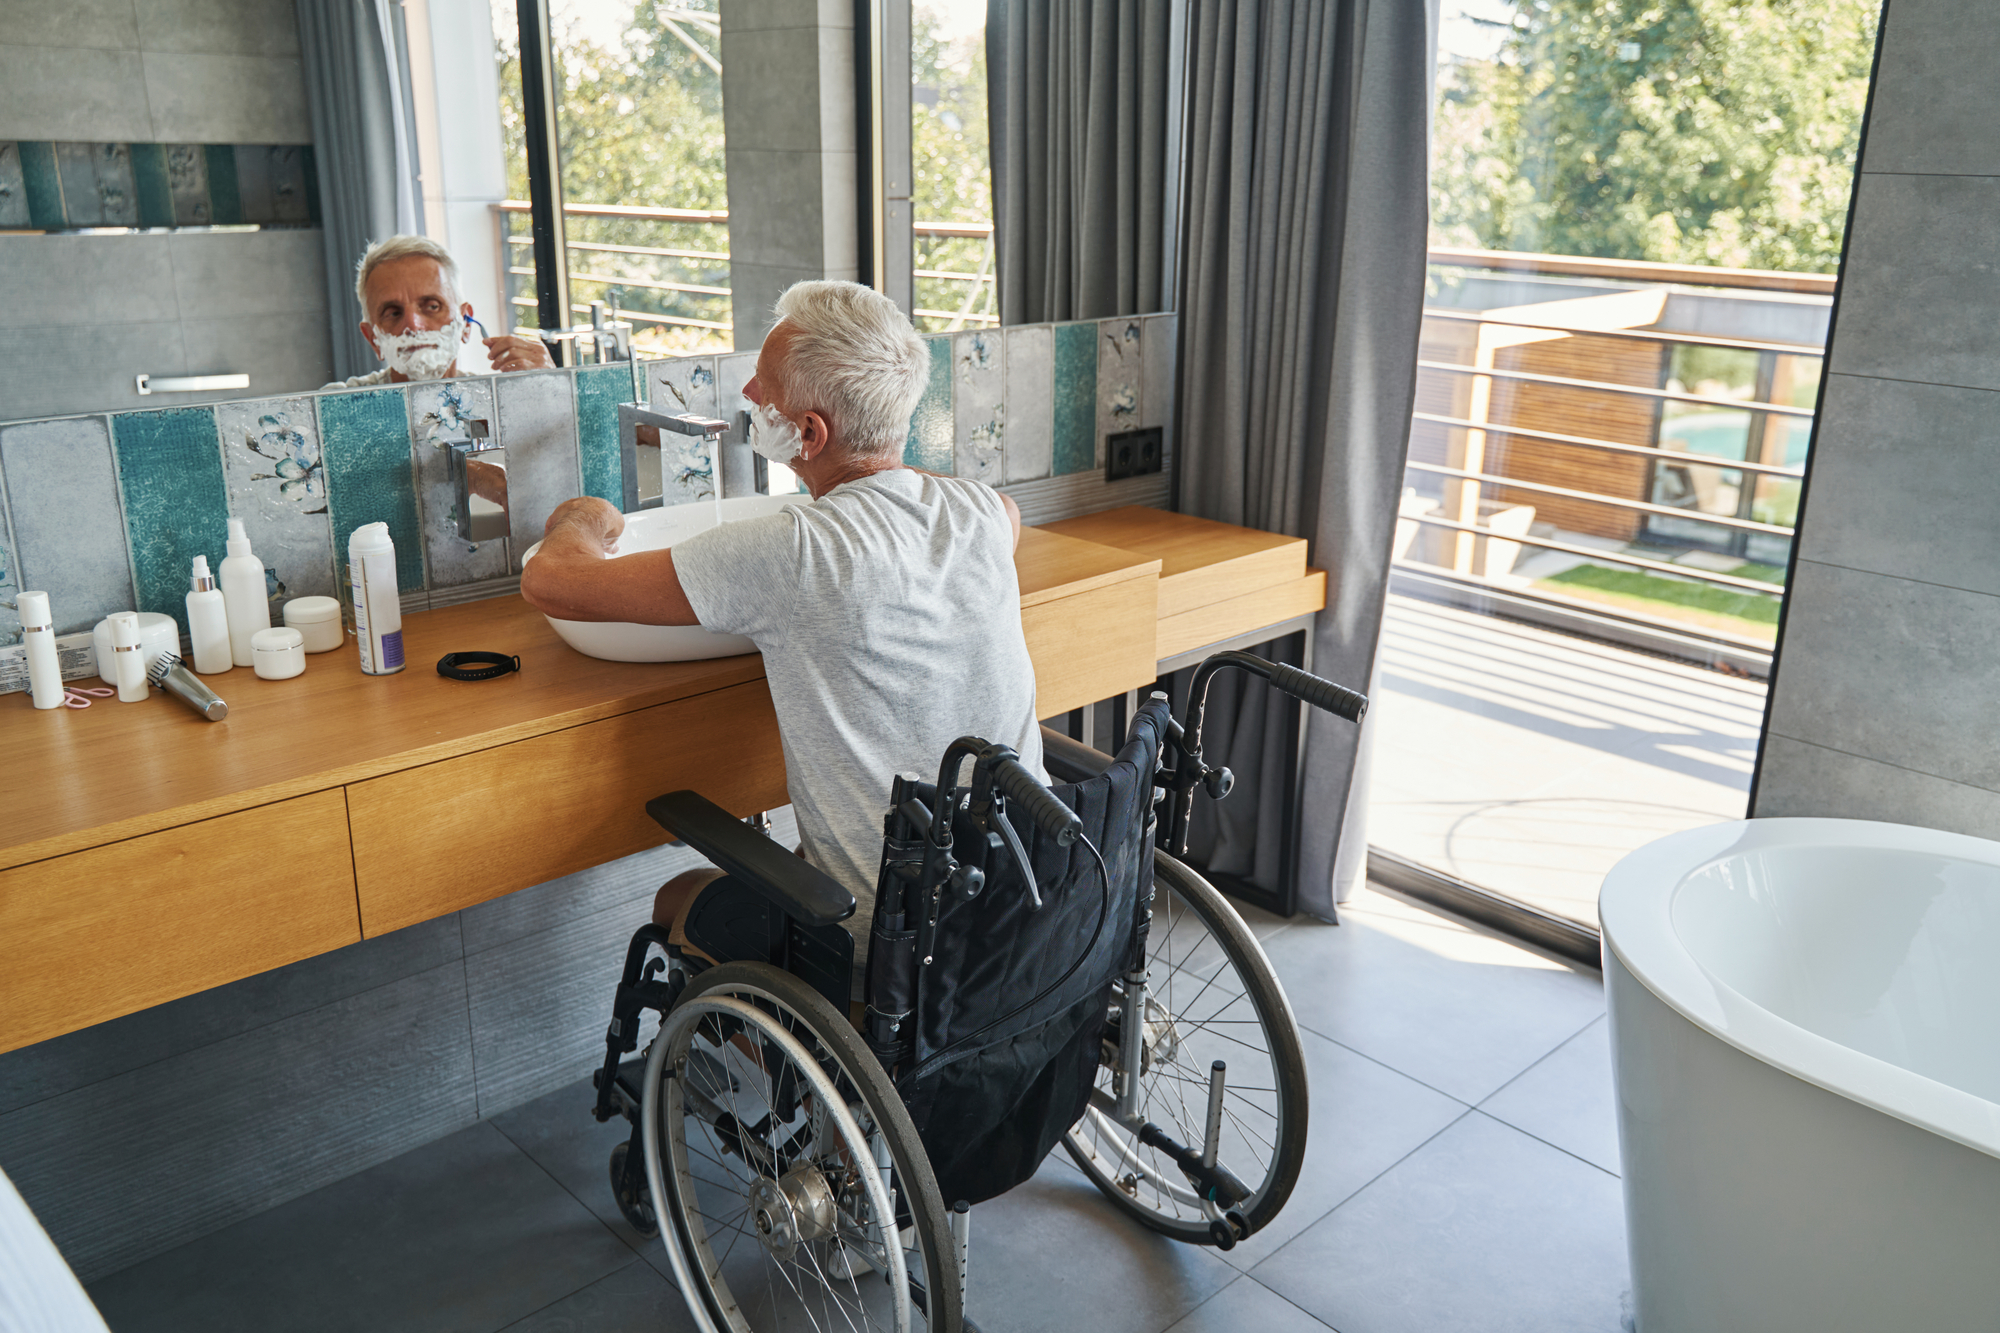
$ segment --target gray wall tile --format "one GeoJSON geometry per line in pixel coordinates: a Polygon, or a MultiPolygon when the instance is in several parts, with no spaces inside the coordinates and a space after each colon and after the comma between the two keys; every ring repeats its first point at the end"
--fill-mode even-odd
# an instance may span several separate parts
{"type": "Polygon", "coordinates": [[[326,304],[322,234],[316,228],[238,233],[185,233],[168,237],[180,311],[187,320],[325,312],[326,304]]]}
{"type": "Polygon", "coordinates": [[[1986,0],[1931,0],[1889,7],[1868,132],[1867,167],[1868,171],[2000,176],[2000,103],[1992,73],[1992,42],[1968,39],[1969,35],[1990,33],[1994,13],[1986,0]]]}
{"type": "Polygon", "coordinates": [[[11,4],[6,15],[5,43],[11,45],[137,49],[138,39],[132,0],[71,0],[63,5],[11,4]]]}
{"type": "Polygon", "coordinates": [[[2000,749],[1991,744],[1994,665],[2000,658],[2000,598],[1800,560],[1793,575],[1779,675],[1767,723],[1771,732],[1967,784],[2000,790],[2000,749]]]}
{"type": "Polygon", "coordinates": [[[2000,838],[2000,793],[1959,783],[1771,733],[1765,740],[1761,760],[1756,817],[1800,816],[1872,820],[1912,825],[1991,839],[2000,838]]]}
{"type": "MultiPolygon", "coordinates": [[[[156,1067],[202,1048],[442,966],[461,958],[460,929],[455,914],[360,942],[280,968],[0,1055],[0,1115],[145,1067],[156,1067]]],[[[216,1087],[218,1098],[235,1099],[248,1094],[241,1084],[216,1087]]],[[[238,1079],[257,1080],[255,1069],[240,1070],[238,1079]]]]}
{"type": "Polygon", "coordinates": [[[148,51],[276,56],[297,56],[300,49],[295,8],[282,0],[143,0],[136,5],[139,46],[148,51]]]}
{"type": "MultiPolygon", "coordinates": [[[[732,24],[723,29],[721,58],[724,68],[728,152],[754,151],[819,152],[822,147],[819,64],[820,33],[816,27],[783,27],[745,30],[732,24]]],[[[851,91],[846,116],[849,136],[843,146],[853,148],[851,91]]],[[[735,184],[731,181],[733,231],[735,184]]]]}
{"type": "Polygon", "coordinates": [[[1171,313],[1146,317],[1144,323],[1143,363],[1140,426],[1163,428],[1164,451],[1170,458],[1173,448],[1173,419],[1176,403],[1177,377],[1177,316],[1171,313]]]}
{"type": "MultiPolygon", "coordinates": [[[[0,45],[0,139],[23,140],[150,142],[159,140],[146,96],[142,58],[136,50],[109,50],[62,46],[0,45]]],[[[51,6],[47,12],[57,14],[64,10],[51,6]]]]}
{"type": "Polygon", "coordinates": [[[81,1278],[89,1281],[385,1160],[411,1144],[440,1136],[475,1119],[462,963],[454,962],[207,1046],[183,1058],[140,1069],[0,1116],[0,1162],[81,1278]]]}
{"type": "Polygon", "coordinates": [[[1053,466],[1053,363],[1052,330],[1047,326],[1028,326],[1004,330],[1005,339],[1007,432],[1005,474],[1009,483],[1049,477],[1053,466]]]}
{"type": "Polygon", "coordinates": [[[159,142],[311,144],[312,131],[304,93],[301,63],[297,57],[148,52],[142,54],[145,97],[155,132],[143,138],[159,142]]]}
{"type": "Polygon", "coordinates": [[[736,242],[732,235],[731,286],[735,348],[752,351],[761,346],[764,335],[773,321],[776,302],[786,288],[798,281],[828,277],[853,276],[829,272],[819,267],[804,264],[762,263],[737,257],[736,242]]]}
{"type": "MultiPolygon", "coordinates": [[[[786,150],[754,149],[733,144],[725,153],[729,185],[729,235],[733,290],[738,289],[735,275],[736,263],[801,269],[809,276],[824,276],[821,189],[822,156],[815,147],[786,150]],[[802,181],[812,188],[803,191],[802,181]]],[[[735,318],[740,322],[746,314],[757,331],[756,346],[769,322],[770,306],[768,300],[747,310],[738,305],[735,318]]]]}
{"type": "MultiPolygon", "coordinates": [[[[215,408],[231,516],[242,518],[253,549],[267,568],[275,570],[289,597],[337,596],[326,478],[313,403],[305,397],[228,402],[215,408]]],[[[219,573],[221,551],[210,554],[211,569],[219,573]]]]}
{"type": "Polygon", "coordinates": [[[50,591],[52,610],[59,634],[86,631],[111,611],[135,609],[134,590],[114,461],[105,417],[85,417],[0,427],[0,470],[5,470],[15,543],[14,557],[16,586],[50,591]]]}
{"type": "Polygon", "coordinates": [[[17,421],[89,411],[132,410],[151,406],[158,400],[137,394],[135,378],[140,372],[156,376],[185,374],[187,369],[181,324],[171,320],[157,323],[68,325],[42,328],[0,328],[0,414],[17,421]]]}
{"type": "Polygon", "coordinates": [[[722,8],[721,20],[726,32],[788,27],[813,26],[852,29],[854,15],[852,5],[846,0],[731,0],[730,4],[722,8]]]}
{"type": "Polygon", "coordinates": [[[2000,526],[1992,522],[2000,475],[2000,393],[1837,375],[1830,377],[1816,440],[1809,517],[1799,536],[1803,558],[2000,595],[2000,526]],[[1953,534],[1950,542],[1937,541],[1937,533],[1953,534]]]}
{"type": "Polygon", "coordinates": [[[2000,361],[1990,351],[1993,313],[2000,308],[2000,178],[1863,174],[1859,179],[1839,316],[1828,365],[1837,372],[2000,390],[2000,361]]]}
{"type": "MultiPolygon", "coordinates": [[[[250,376],[250,391],[262,395],[311,392],[326,386],[332,373],[331,339],[322,314],[311,312],[281,317],[288,324],[283,336],[276,336],[258,320],[238,317],[222,319],[186,319],[180,325],[185,359],[192,373],[243,373],[250,376]]],[[[199,402],[224,401],[245,391],[238,390],[212,394],[175,395],[178,401],[199,402]]]]}
{"type": "Polygon", "coordinates": [[[574,424],[573,386],[568,372],[556,371],[507,375],[496,380],[499,442],[507,449],[511,524],[510,556],[512,572],[519,573],[521,553],[541,539],[548,516],[562,501],[581,495],[581,480],[574,424]]]}
{"type": "Polygon", "coordinates": [[[452,587],[506,576],[509,571],[508,541],[501,538],[473,544],[460,534],[457,524],[457,493],[448,452],[441,442],[472,439],[467,420],[484,419],[494,429],[493,380],[484,378],[457,378],[410,385],[408,392],[411,434],[418,473],[419,501],[428,584],[433,589],[452,587]]]}

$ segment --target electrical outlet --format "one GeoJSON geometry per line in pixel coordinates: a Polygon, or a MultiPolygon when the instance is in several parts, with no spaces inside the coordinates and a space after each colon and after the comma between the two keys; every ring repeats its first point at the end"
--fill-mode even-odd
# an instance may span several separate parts
{"type": "Polygon", "coordinates": [[[1106,438],[1106,481],[1111,482],[1136,476],[1160,473],[1163,469],[1163,434],[1161,428],[1153,427],[1109,434],[1106,438]]]}

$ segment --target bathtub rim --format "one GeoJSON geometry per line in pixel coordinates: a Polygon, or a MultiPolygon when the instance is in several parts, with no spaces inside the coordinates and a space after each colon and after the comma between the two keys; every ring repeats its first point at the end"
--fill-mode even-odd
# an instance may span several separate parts
{"type": "Polygon", "coordinates": [[[1690,875],[1728,857],[1754,851],[1832,845],[1947,855],[2000,867],[2000,843],[1964,835],[1892,823],[1827,818],[1789,817],[1726,822],[1668,835],[1627,854],[1605,877],[1598,904],[1603,946],[1651,994],[1709,1034],[1760,1061],[1828,1091],[2000,1159],[2000,1105],[1834,1041],[1776,1015],[1710,974],[1683,945],[1672,925],[1672,906],[1690,875]]]}

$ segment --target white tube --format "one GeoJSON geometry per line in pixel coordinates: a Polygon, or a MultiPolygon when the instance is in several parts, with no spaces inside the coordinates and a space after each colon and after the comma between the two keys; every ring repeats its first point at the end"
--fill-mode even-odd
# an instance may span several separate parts
{"type": "Polygon", "coordinates": [[[16,603],[22,624],[33,706],[37,709],[53,709],[63,705],[64,692],[48,594],[40,591],[25,591],[17,594],[16,603]]]}
{"type": "Polygon", "coordinates": [[[358,527],[349,538],[350,574],[361,668],[365,674],[393,674],[404,669],[399,592],[397,582],[395,550],[386,523],[377,522],[358,527]]]}
{"type": "Polygon", "coordinates": [[[114,665],[114,677],[120,702],[137,702],[147,700],[150,691],[137,612],[118,612],[110,616],[114,665]]]}

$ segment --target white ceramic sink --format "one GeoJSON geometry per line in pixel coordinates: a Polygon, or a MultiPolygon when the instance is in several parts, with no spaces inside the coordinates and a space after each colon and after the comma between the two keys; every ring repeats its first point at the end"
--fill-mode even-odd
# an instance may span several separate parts
{"type": "MultiPolygon", "coordinates": [[[[747,637],[712,632],[697,626],[661,626],[619,622],[585,622],[546,617],[559,636],[576,651],[604,660],[642,662],[696,660],[754,652],[755,646],[747,637]]],[[[669,548],[679,541],[721,523],[772,515],[787,505],[810,502],[805,494],[750,496],[657,508],[626,516],[626,526],[618,544],[620,556],[669,548]]],[[[541,547],[539,542],[524,553],[523,564],[533,559],[541,547]]]]}

